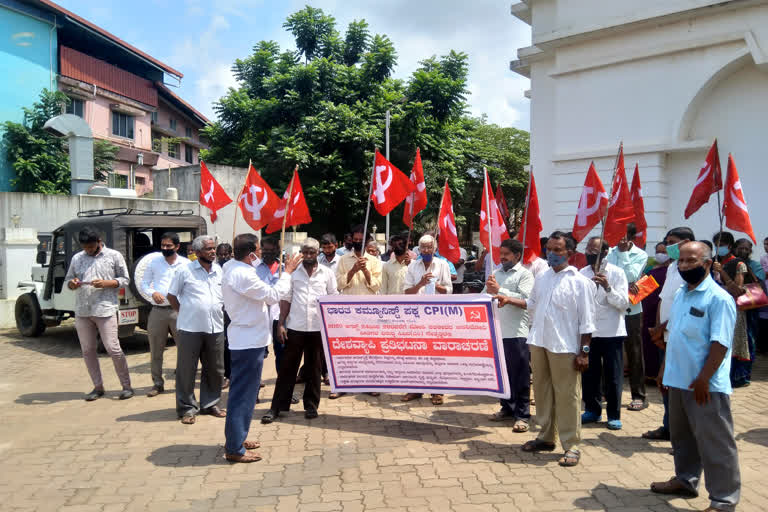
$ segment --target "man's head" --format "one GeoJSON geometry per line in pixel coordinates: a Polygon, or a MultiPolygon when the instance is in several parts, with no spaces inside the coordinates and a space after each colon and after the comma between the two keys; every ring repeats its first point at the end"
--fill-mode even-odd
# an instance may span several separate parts
{"type": "Polygon", "coordinates": [[[548,238],[546,249],[547,251],[547,260],[550,266],[556,271],[560,271],[567,267],[569,254],[567,249],[568,241],[571,240],[566,233],[559,231],[554,231],[548,238]]]}
{"type": "Polygon", "coordinates": [[[353,237],[352,233],[346,233],[344,236],[344,246],[348,251],[353,249],[353,237]]]}
{"type": "Polygon", "coordinates": [[[500,250],[499,251],[500,261],[504,269],[508,271],[518,263],[522,257],[523,247],[522,243],[518,240],[514,239],[506,239],[501,242],[500,250]]]}
{"type": "Polygon", "coordinates": [[[261,243],[262,261],[268,265],[272,265],[278,259],[280,251],[279,244],[277,240],[271,237],[267,237],[262,239],[261,243]]]}
{"type": "Polygon", "coordinates": [[[405,243],[406,249],[409,249],[411,245],[411,240],[415,238],[416,235],[415,232],[407,230],[403,230],[399,235],[400,236],[405,240],[405,243]]]}
{"type": "Polygon", "coordinates": [[[436,245],[434,237],[430,235],[423,235],[419,240],[419,251],[422,257],[422,260],[426,263],[430,263],[432,260],[436,249],[436,245]]]}
{"type": "Polygon", "coordinates": [[[715,255],[719,258],[723,258],[733,251],[735,242],[733,234],[726,231],[720,232],[718,231],[713,235],[712,240],[714,247],[715,255]]]}
{"type": "Polygon", "coordinates": [[[170,257],[174,255],[178,250],[180,246],[180,239],[177,233],[173,232],[166,232],[161,235],[160,244],[160,248],[162,253],[165,258],[170,257]]]}
{"type": "Polygon", "coordinates": [[[745,260],[749,260],[752,254],[753,246],[750,240],[746,238],[741,238],[743,239],[738,239],[735,243],[733,252],[736,257],[745,260]]]}
{"type": "Polygon", "coordinates": [[[337,247],[337,239],[333,233],[327,233],[321,237],[320,244],[321,249],[327,260],[332,260],[335,254],[337,247]]]}
{"type": "Polygon", "coordinates": [[[362,224],[351,227],[353,228],[351,229],[352,245],[352,249],[358,254],[362,253],[363,248],[364,234],[364,228],[362,224]]]}
{"type": "Polygon", "coordinates": [[[619,241],[618,246],[619,251],[626,251],[630,249],[637,235],[637,231],[635,223],[631,222],[627,224],[625,236],[619,241]]]}
{"type": "Polygon", "coordinates": [[[678,259],[679,255],[679,250],[686,244],[696,240],[694,233],[689,227],[678,227],[669,231],[665,236],[666,250],[671,259],[678,259]]]}
{"type": "Polygon", "coordinates": [[[301,247],[300,251],[303,258],[302,262],[304,266],[308,268],[314,268],[317,264],[317,258],[320,246],[320,244],[315,238],[308,237],[304,242],[301,247]]]}
{"type": "Polygon", "coordinates": [[[601,237],[597,237],[591,237],[588,241],[585,251],[585,255],[587,262],[590,266],[594,266],[599,258],[603,262],[609,251],[609,244],[604,240],[601,241],[601,237]]]}
{"type": "Polygon", "coordinates": [[[393,235],[390,239],[390,246],[395,256],[400,256],[404,255],[407,249],[406,246],[406,238],[400,235],[393,235]]]}
{"type": "Polygon", "coordinates": [[[216,250],[216,254],[217,262],[222,265],[232,258],[233,250],[231,245],[227,243],[222,243],[217,246],[216,250]]]}
{"type": "Polygon", "coordinates": [[[572,233],[569,232],[565,234],[566,249],[569,257],[573,255],[576,251],[578,245],[572,233]]]}
{"type": "Polygon", "coordinates": [[[680,255],[678,261],[678,270],[682,278],[691,286],[696,286],[704,280],[709,273],[712,263],[712,255],[710,250],[705,244],[695,241],[689,241],[680,247],[680,255]]]}
{"type": "Polygon", "coordinates": [[[380,253],[378,246],[378,244],[373,240],[369,240],[366,245],[366,251],[369,255],[377,257],[379,257],[380,253]]]}
{"type": "Polygon", "coordinates": [[[250,233],[237,235],[233,241],[234,247],[234,258],[237,260],[250,265],[258,258],[257,253],[259,241],[257,236],[250,233]]]}
{"type": "Polygon", "coordinates": [[[548,241],[548,237],[541,237],[540,240],[541,257],[546,259],[546,246],[548,241]]]}
{"type": "Polygon", "coordinates": [[[195,253],[198,259],[204,263],[211,264],[215,260],[216,254],[216,245],[212,236],[206,235],[202,235],[195,238],[192,243],[192,249],[195,253]]]}
{"type": "Polygon", "coordinates": [[[96,229],[90,226],[85,226],[78,234],[78,241],[83,250],[90,256],[96,256],[101,250],[102,244],[102,240],[100,235],[96,229]]]}

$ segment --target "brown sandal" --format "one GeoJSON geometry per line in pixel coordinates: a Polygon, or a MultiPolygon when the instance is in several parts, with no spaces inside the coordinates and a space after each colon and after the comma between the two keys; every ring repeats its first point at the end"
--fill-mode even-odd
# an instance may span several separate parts
{"type": "Polygon", "coordinates": [[[408,402],[422,398],[423,394],[419,393],[406,393],[401,399],[402,402],[408,402]]]}
{"type": "Polygon", "coordinates": [[[260,448],[261,444],[257,441],[250,441],[247,440],[243,443],[243,447],[247,450],[252,450],[260,448]]]}
{"type": "Polygon", "coordinates": [[[555,447],[555,443],[548,442],[537,439],[535,439],[527,442],[522,445],[521,449],[525,452],[554,451],[555,447]]]}
{"type": "Polygon", "coordinates": [[[529,424],[528,422],[524,420],[519,419],[514,423],[513,428],[513,432],[517,433],[521,433],[528,432],[529,430],[529,424]]]}
{"type": "Polygon", "coordinates": [[[247,452],[243,455],[235,454],[226,454],[225,459],[231,462],[244,463],[248,463],[257,462],[262,460],[262,458],[259,454],[251,452],[247,452]]]}
{"type": "Polygon", "coordinates": [[[431,397],[431,403],[434,405],[443,405],[444,403],[444,395],[440,394],[433,394],[431,397]]]}
{"type": "Polygon", "coordinates": [[[559,459],[558,464],[564,467],[573,467],[579,464],[580,458],[580,452],[577,450],[567,450],[561,458],[559,459]]]}
{"type": "Polygon", "coordinates": [[[671,495],[677,495],[693,497],[697,497],[698,493],[692,490],[681,481],[674,477],[665,482],[653,482],[650,487],[651,491],[658,494],[671,495]]]}
{"type": "Polygon", "coordinates": [[[181,419],[181,423],[186,425],[190,425],[195,424],[196,420],[196,416],[194,415],[184,415],[181,419]]]}

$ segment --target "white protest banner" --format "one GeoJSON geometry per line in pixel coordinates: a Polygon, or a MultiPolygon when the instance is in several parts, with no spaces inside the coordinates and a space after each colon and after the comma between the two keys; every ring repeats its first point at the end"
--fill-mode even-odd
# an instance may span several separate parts
{"type": "Polygon", "coordinates": [[[318,298],[323,321],[322,336],[333,392],[407,392],[468,395],[485,395],[502,398],[510,397],[502,342],[494,304],[489,295],[467,295],[326,296],[318,298]]]}

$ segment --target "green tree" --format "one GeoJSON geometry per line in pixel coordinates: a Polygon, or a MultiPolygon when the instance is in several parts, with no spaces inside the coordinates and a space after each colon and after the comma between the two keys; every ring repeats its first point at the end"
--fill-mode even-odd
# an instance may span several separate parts
{"type": "MultiPolygon", "coordinates": [[[[443,57],[428,56],[406,81],[391,78],[398,60],[394,43],[383,34],[371,34],[365,20],[352,21],[341,39],[334,20],[320,9],[308,7],[288,17],[284,27],[294,35],[297,51],[284,51],[274,40],[256,43],[250,56],[234,61],[233,72],[239,84],[213,105],[219,120],[204,130],[212,148],[200,154],[205,161],[245,167],[250,159],[279,195],[285,189],[294,166],[299,165],[301,181],[313,215],[312,233],[318,235],[326,231],[342,233],[352,224],[363,222],[374,148],[384,149],[385,111],[391,111],[390,160],[407,175],[410,171],[417,146],[421,148],[430,207],[416,218],[419,232],[434,224],[445,179],[449,181],[461,224],[476,230],[477,211],[469,212],[476,198],[481,165],[488,165],[496,175],[518,169],[517,162],[527,159],[527,146],[519,158],[505,157],[505,148],[492,143],[495,126],[467,116],[467,95],[468,55],[453,51],[443,57]]],[[[401,229],[402,205],[393,211],[393,232],[401,229]]],[[[374,211],[370,219],[383,231],[384,220],[374,211]]],[[[511,177],[502,183],[512,192],[518,183],[511,177]]],[[[509,152],[519,149],[509,140],[509,152]]]]}
{"type": "MultiPolygon", "coordinates": [[[[65,139],[54,135],[43,129],[45,122],[61,113],[64,106],[71,100],[62,92],[54,92],[44,89],[41,93],[38,101],[33,104],[31,108],[24,108],[24,123],[6,122],[2,124],[3,130],[2,144],[16,175],[11,181],[16,191],[50,194],[70,194],[71,177],[67,143],[65,139]]],[[[106,141],[94,140],[94,171],[96,181],[105,182],[108,173],[112,171],[114,159],[118,151],[118,147],[106,141]]]]}

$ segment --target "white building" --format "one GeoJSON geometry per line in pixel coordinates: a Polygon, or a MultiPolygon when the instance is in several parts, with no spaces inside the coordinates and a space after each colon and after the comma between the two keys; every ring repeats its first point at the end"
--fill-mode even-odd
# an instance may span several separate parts
{"type": "Polygon", "coordinates": [[[639,162],[649,228],[648,249],[670,228],[681,225],[691,226],[698,238],[710,238],[718,227],[716,197],[686,221],[682,215],[712,140],[717,137],[724,175],[729,151],[734,154],[758,243],[753,258],[762,253],[762,239],[768,235],[768,0],[529,0],[512,5],[512,14],[532,26],[532,46],[518,49],[518,59],[510,63],[512,70],[531,79],[531,90],[525,94],[531,99],[531,161],[539,193],[545,230],[571,228],[589,162],[593,159],[607,189],[610,185],[610,177],[619,141],[624,141],[627,177],[631,181],[635,162],[639,162]]]}

